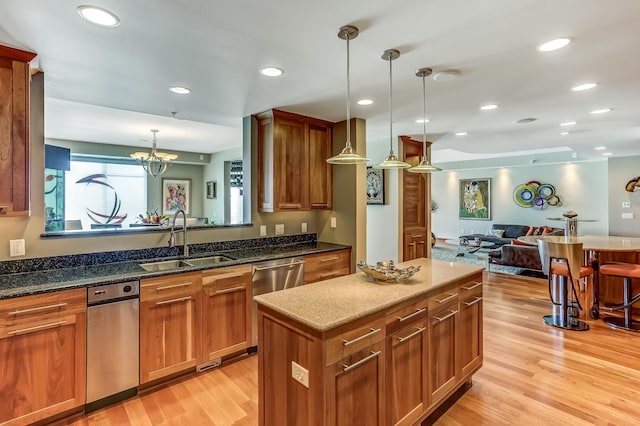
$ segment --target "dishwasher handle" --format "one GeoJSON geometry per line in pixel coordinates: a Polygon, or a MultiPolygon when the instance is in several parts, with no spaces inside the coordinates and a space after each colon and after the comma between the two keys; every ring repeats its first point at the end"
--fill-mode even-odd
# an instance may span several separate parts
{"type": "Polygon", "coordinates": [[[264,271],[283,268],[288,267],[305,264],[304,260],[301,261],[297,261],[289,263],[276,265],[272,266],[254,266],[254,272],[264,271]]]}

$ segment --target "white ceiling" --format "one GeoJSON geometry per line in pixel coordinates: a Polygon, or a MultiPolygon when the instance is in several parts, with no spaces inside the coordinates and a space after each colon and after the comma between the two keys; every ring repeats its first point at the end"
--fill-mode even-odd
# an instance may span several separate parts
{"type": "Polygon", "coordinates": [[[81,19],[75,9],[82,1],[0,0],[0,43],[37,52],[37,64],[45,73],[45,137],[130,145],[149,146],[150,128],[159,128],[158,148],[210,153],[241,144],[241,118],[273,107],[334,121],[346,119],[346,43],[337,37],[338,28],[349,23],[360,28],[360,35],[351,42],[352,116],[367,119],[367,141],[386,144],[389,136],[388,63],[379,57],[385,49],[397,48],[402,54],[393,64],[393,100],[394,134],[421,135],[422,126],[414,121],[422,116],[422,91],[416,68],[459,69],[459,78],[449,82],[427,81],[427,134],[434,143],[433,162],[437,164],[439,152],[458,159],[469,155],[572,149],[579,159],[603,158],[593,148],[602,144],[616,156],[640,155],[640,60],[636,46],[640,37],[640,0],[563,0],[403,0],[352,0],[348,1],[252,0],[218,1],[196,0],[87,0],[116,14],[122,22],[115,28],[100,28],[81,19]],[[574,41],[564,49],[543,54],[536,51],[537,44],[564,35],[574,41]],[[286,74],[272,80],[257,73],[260,67],[269,65],[282,67],[286,74]],[[579,83],[592,81],[600,83],[593,91],[573,92],[569,89],[579,83]],[[168,92],[170,85],[185,85],[194,91],[187,96],[168,92]],[[561,136],[559,122],[578,121],[567,136],[561,136]],[[480,112],[479,105],[496,102],[500,109],[480,112]],[[369,107],[358,106],[354,101],[366,97],[376,101],[369,107]],[[531,124],[513,124],[515,120],[528,117],[538,118],[531,124]],[[596,116],[590,110],[611,107],[613,112],[596,116]],[[462,130],[470,133],[463,138],[453,134],[462,130]]]}

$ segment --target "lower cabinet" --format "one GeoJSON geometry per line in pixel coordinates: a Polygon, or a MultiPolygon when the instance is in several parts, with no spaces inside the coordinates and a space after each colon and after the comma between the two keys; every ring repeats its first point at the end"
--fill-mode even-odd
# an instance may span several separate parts
{"type": "Polygon", "coordinates": [[[427,237],[426,228],[420,228],[410,229],[404,232],[403,255],[403,261],[408,261],[413,259],[422,258],[427,256],[427,243],[426,245],[427,237]]]}
{"type": "Polygon", "coordinates": [[[199,362],[208,362],[215,359],[244,350],[251,344],[251,314],[252,290],[251,286],[252,272],[251,265],[242,265],[240,266],[215,269],[203,272],[202,311],[202,357],[199,362]]]}
{"type": "Polygon", "coordinates": [[[482,281],[477,280],[460,286],[459,289],[460,298],[459,321],[459,346],[461,369],[461,375],[464,376],[471,374],[481,366],[483,361],[483,341],[481,337],[483,336],[483,306],[482,281]]]}
{"type": "Polygon", "coordinates": [[[199,344],[200,294],[202,287],[202,272],[181,274],[141,280],[140,287],[140,383],[143,384],[196,366],[199,355],[199,344]]]}
{"type": "Polygon", "coordinates": [[[83,405],[85,401],[86,365],[86,289],[75,289],[0,301],[0,423],[4,425],[22,425],[29,424],[83,405]]]}
{"type": "Polygon", "coordinates": [[[328,252],[309,255],[304,256],[305,265],[304,270],[304,284],[307,284],[351,274],[351,249],[344,249],[335,251],[328,252]]]}
{"type": "Polygon", "coordinates": [[[458,304],[456,303],[429,315],[429,340],[428,345],[429,357],[429,368],[430,397],[433,404],[437,403],[452,390],[456,387],[459,367],[456,364],[456,360],[457,340],[456,335],[458,327],[458,304]]]}

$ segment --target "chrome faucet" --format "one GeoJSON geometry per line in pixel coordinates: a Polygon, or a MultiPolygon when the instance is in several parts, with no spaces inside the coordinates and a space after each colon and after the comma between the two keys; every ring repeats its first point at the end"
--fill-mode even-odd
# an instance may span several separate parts
{"type": "Polygon", "coordinates": [[[187,242],[187,220],[185,211],[181,209],[176,211],[173,217],[171,225],[171,230],[170,237],[168,242],[170,247],[173,247],[175,244],[175,224],[177,216],[182,212],[184,222],[183,223],[183,256],[188,258],[189,254],[189,250],[187,242]]]}

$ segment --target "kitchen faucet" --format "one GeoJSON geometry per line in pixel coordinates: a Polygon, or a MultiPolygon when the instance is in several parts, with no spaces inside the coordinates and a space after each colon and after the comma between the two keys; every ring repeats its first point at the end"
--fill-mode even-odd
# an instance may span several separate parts
{"type": "Polygon", "coordinates": [[[188,258],[189,254],[189,249],[187,243],[187,220],[185,211],[181,209],[176,211],[173,217],[171,225],[171,230],[170,237],[168,242],[170,247],[173,247],[175,244],[175,224],[177,216],[182,212],[183,218],[183,249],[183,256],[188,258]]]}

